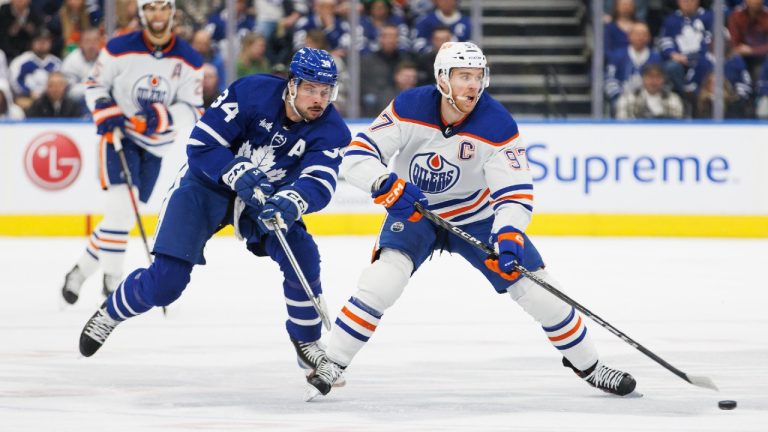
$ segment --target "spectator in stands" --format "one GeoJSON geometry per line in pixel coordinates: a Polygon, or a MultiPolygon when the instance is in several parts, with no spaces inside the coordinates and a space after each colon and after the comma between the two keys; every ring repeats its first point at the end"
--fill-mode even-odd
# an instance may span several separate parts
{"type": "Polygon", "coordinates": [[[757,104],[757,117],[761,119],[768,119],[768,62],[764,62],[761,72],[758,79],[757,93],[758,97],[757,104]]]}
{"type": "Polygon", "coordinates": [[[0,121],[5,120],[23,120],[25,117],[24,111],[14,103],[13,98],[8,80],[0,78],[0,121]]]}
{"type": "MultiPolygon", "coordinates": [[[[714,72],[709,71],[704,77],[702,81],[700,90],[697,96],[696,107],[694,115],[695,118],[713,118],[714,94],[715,85],[714,72]]],[[[739,103],[739,98],[730,82],[726,79],[723,83],[723,98],[725,118],[744,118],[748,116],[745,110],[745,104],[739,103]]]]}
{"type": "Polygon", "coordinates": [[[10,2],[0,6],[0,49],[5,52],[8,61],[11,61],[22,53],[28,51],[30,48],[33,36],[41,31],[44,27],[44,22],[43,17],[36,13],[30,6],[30,0],[10,0],[10,2]]]}
{"type": "Polygon", "coordinates": [[[308,11],[308,0],[255,0],[257,17],[256,20],[256,32],[261,33],[269,42],[272,38],[276,31],[285,32],[285,29],[292,29],[300,17],[305,15],[308,11]]]}
{"type": "Polygon", "coordinates": [[[182,10],[190,21],[196,31],[206,26],[210,15],[224,6],[224,0],[176,0],[176,6],[178,10],[182,10]]]}
{"type": "Polygon", "coordinates": [[[98,26],[98,22],[92,22],[84,0],[64,0],[64,1],[57,13],[51,17],[48,27],[51,31],[53,35],[52,53],[62,58],[77,48],[79,43],[82,32],[92,27],[98,26]]]}
{"type": "Polygon", "coordinates": [[[683,104],[681,98],[676,94],[665,89],[665,76],[663,67],[658,64],[648,64],[643,68],[642,77],[643,87],[637,90],[624,92],[618,100],[616,118],[621,119],[681,119],[683,115],[683,104]]]}
{"type": "Polygon", "coordinates": [[[136,0],[115,0],[116,18],[116,27],[113,36],[118,36],[138,30],[142,28],[139,21],[137,5],[136,0]]]}
{"type": "Polygon", "coordinates": [[[467,41],[471,39],[471,24],[469,18],[462,15],[457,6],[457,0],[433,0],[435,5],[435,10],[425,16],[415,24],[413,48],[416,53],[427,53],[430,48],[429,42],[434,29],[439,26],[446,26],[450,28],[452,34],[456,41],[467,41]]]}
{"type": "Polygon", "coordinates": [[[191,41],[196,29],[194,23],[184,11],[177,8],[175,11],[173,18],[173,22],[172,33],[176,36],[188,42],[191,41]]]}
{"type": "Polygon", "coordinates": [[[241,47],[237,62],[237,77],[240,78],[249,75],[259,73],[269,73],[271,70],[271,65],[266,56],[266,40],[262,35],[252,32],[245,35],[241,40],[241,47]]]}
{"type": "Polygon", "coordinates": [[[27,118],[73,118],[80,117],[82,112],[80,105],[69,98],[67,94],[68,84],[66,76],[62,73],[58,71],[54,71],[49,74],[45,92],[38,98],[34,102],[26,112],[27,118]]]}
{"type": "Polygon", "coordinates": [[[699,0],[676,0],[680,9],[668,16],[664,22],[660,42],[660,46],[665,63],[665,68],[674,90],[680,94],[691,93],[692,89],[686,89],[685,84],[686,74],[696,67],[699,61],[706,53],[711,42],[713,18],[711,11],[699,7],[699,0]]]}
{"type": "Polygon", "coordinates": [[[627,48],[629,44],[629,33],[632,27],[637,21],[635,15],[635,0],[616,0],[614,9],[611,15],[611,21],[604,26],[604,55],[607,57],[617,50],[622,50],[627,48]]]}
{"type": "Polygon", "coordinates": [[[221,55],[212,43],[210,32],[202,29],[195,32],[190,42],[191,46],[203,57],[203,61],[212,65],[217,69],[217,74],[219,89],[220,92],[224,90],[227,85],[226,72],[224,61],[221,55]]]}
{"type": "Polygon", "coordinates": [[[361,82],[361,114],[365,117],[376,117],[381,111],[391,100],[395,87],[394,76],[397,65],[403,61],[411,59],[408,54],[398,49],[398,39],[399,31],[397,26],[389,24],[380,29],[378,41],[379,50],[362,56],[360,66],[361,71],[365,71],[365,77],[361,82]]]}
{"type": "MultiPolygon", "coordinates": [[[[747,118],[754,117],[752,79],[746,63],[742,56],[734,52],[729,39],[726,39],[725,47],[726,49],[725,54],[724,75],[725,79],[728,84],[728,89],[734,92],[737,98],[730,102],[730,110],[735,113],[742,113],[742,117],[747,118]]],[[[709,53],[700,61],[693,73],[686,82],[687,88],[694,88],[697,94],[701,92],[706,77],[714,71],[715,58],[712,52],[714,47],[712,45],[709,53]]],[[[697,96],[695,106],[699,107],[699,97],[697,96]]]]}
{"type": "Polygon", "coordinates": [[[663,64],[660,54],[652,50],[649,45],[651,36],[647,25],[639,22],[633,24],[629,33],[630,46],[612,52],[608,59],[606,70],[605,92],[610,103],[612,112],[615,110],[615,102],[624,91],[633,91],[639,89],[642,85],[641,71],[644,66],[651,63],[663,64]]]}
{"type": "Polygon", "coordinates": [[[215,101],[220,93],[221,93],[219,80],[218,69],[210,63],[204,63],[202,68],[203,70],[203,86],[202,90],[203,94],[203,106],[207,108],[211,103],[215,101]]]}
{"type": "Polygon", "coordinates": [[[363,29],[364,45],[363,52],[377,51],[379,48],[378,41],[379,33],[385,25],[393,25],[397,27],[398,31],[398,49],[405,51],[410,50],[409,29],[402,17],[394,14],[391,0],[363,0],[365,14],[360,17],[360,24],[363,29]]]}
{"type": "Polygon", "coordinates": [[[25,110],[46,90],[49,72],[61,69],[61,60],[50,53],[52,43],[50,32],[46,29],[42,29],[34,36],[31,43],[31,50],[23,53],[15,58],[10,65],[11,79],[11,85],[16,98],[15,103],[25,110]]]}
{"type": "MultiPolygon", "coordinates": [[[[236,0],[235,8],[237,36],[241,38],[246,34],[254,30],[255,24],[255,17],[249,8],[246,0],[236,0]]],[[[229,11],[224,7],[218,13],[214,14],[209,17],[209,22],[206,28],[211,34],[213,40],[217,43],[222,42],[226,36],[226,24],[229,11]]]]}
{"type": "Polygon", "coordinates": [[[297,50],[305,46],[307,33],[312,30],[322,30],[328,43],[328,50],[337,57],[344,57],[349,44],[349,24],[336,12],[336,0],[315,0],[313,8],[309,11],[308,15],[299,19],[296,23],[296,29],[294,33],[294,49],[297,50]]]}
{"type": "Polygon", "coordinates": [[[419,74],[419,85],[433,84],[435,82],[434,71],[434,62],[438,52],[443,43],[451,41],[453,38],[450,28],[446,26],[440,26],[433,29],[431,40],[431,48],[426,54],[422,54],[417,57],[417,63],[419,74]]]}
{"type": "MultiPolygon", "coordinates": [[[[417,66],[413,61],[405,60],[399,63],[395,69],[394,78],[396,95],[404,91],[417,86],[418,84],[418,70],[417,66]]],[[[393,96],[390,100],[395,98],[393,96]]]]}
{"type": "MultiPolygon", "coordinates": [[[[648,17],[649,3],[654,0],[635,0],[633,7],[635,19],[640,22],[645,22],[648,17]]],[[[604,0],[603,4],[604,10],[604,22],[609,23],[613,21],[613,15],[616,9],[617,0],[604,0]]]]}
{"type": "Polygon", "coordinates": [[[728,18],[728,28],[735,52],[743,56],[752,74],[756,76],[759,69],[768,54],[768,8],[764,5],[763,0],[745,0],[743,5],[735,9],[728,18]]]}
{"type": "MultiPolygon", "coordinates": [[[[282,12],[274,30],[268,38],[267,55],[270,60],[273,64],[287,64],[290,62],[294,52],[294,35],[298,21],[301,17],[306,16],[309,10],[308,4],[309,0],[257,0],[257,9],[262,1],[271,2],[282,3],[282,12]]],[[[261,26],[272,26],[267,15],[265,22],[261,26]]],[[[257,16],[257,29],[261,29],[259,22],[257,16]]]]}
{"type": "Polygon", "coordinates": [[[64,60],[61,67],[61,71],[65,74],[69,82],[69,96],[74,100],[83,104],[84,109],[85,83],[99,55],[101,44],[101,37],[99,28],[90,28],[82,32],[79,43],[79,47],[68,55],[64,60]]]}

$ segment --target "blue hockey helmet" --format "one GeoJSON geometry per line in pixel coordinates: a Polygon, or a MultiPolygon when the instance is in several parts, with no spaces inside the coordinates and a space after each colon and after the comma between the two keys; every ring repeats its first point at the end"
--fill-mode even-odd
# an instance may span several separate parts
{"type": "Polygon", "coordinates": [[[290,71],[293,76],[301,80],[305,80],[330,85],[335,88],[338,76],[336,64],[332,56],[326,50],[305,47],[295,53],[290,64],[290,71]]]}

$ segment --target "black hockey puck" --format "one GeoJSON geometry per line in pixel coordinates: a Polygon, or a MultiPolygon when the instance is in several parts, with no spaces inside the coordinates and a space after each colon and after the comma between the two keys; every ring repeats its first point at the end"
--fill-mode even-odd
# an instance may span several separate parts
{"type": "Polygon", "coordinates": [[[722,410],[732,410],[736,408],[737,406],[737,402],[733,400],[723,400],[718,402],[718,407],[722,410]]]}

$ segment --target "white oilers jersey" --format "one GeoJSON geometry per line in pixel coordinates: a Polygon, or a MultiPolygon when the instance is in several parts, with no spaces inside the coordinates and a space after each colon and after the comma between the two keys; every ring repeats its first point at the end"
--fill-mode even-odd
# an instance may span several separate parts
{"type": "Polygon", "coordinates": [[[389,172],[387,166],[394,157],[392,168],[398,176],[420,188],[428,199],[430,210],[458,226],[495,216],[493,231],[509,224],[524,231],[532,216],[533,191],[532,180],[524,148],[521,143],[516,123],[502,105],[484,92],[472,113],[456,124],[444,125],[439,110],[441,95],[434,86],[425,86],[403,92],[387,107],[365,132],[359,133],[348,146],[342,166],[342,173],[348,181],[369,193],[377,179],[389,172]]]}
{"type": "Polygon", "coordinates": [[[144,35],[142,30],[111,39],[101,52],[86,84],[86,101],[89,108],[93,113],[97,99],[108,98],[114,100],[124,115],[129,118],[133,116],[145,106],[157,102],[164,104],[168,108],[173,123],[167,132],[146,136],[131,129],[126,129],[127,136],[134,142],[157,156],[163,156],[174,141],[178,129],[191,129],[202,113],[202,58],[187,42],[174,36],[165,48],[157,51],[144,35]]]}

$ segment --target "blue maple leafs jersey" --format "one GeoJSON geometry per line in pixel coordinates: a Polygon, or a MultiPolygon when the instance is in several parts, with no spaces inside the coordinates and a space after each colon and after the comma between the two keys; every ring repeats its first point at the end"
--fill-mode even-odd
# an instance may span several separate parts
{"type": "Polygon", "coordinates": [[[190,136],[187,149],[189,170],[194,175],[217,187],[230,190],[221,180],[221,170],[237,156],[248,157],[255,166],[267,175],[277,191],[286,188],[296,190],[308,204],[307,213],[319,211],[327,205],[335,191],[342,150],[351,140],[350,131],[332,104],[328,106],[322,116],[313,121],[294,123],[287,120],[283,97],[288,83],[285,79],[269,75],[250,75],[234,82],[213,103],[197,123],[190,136]]]}

